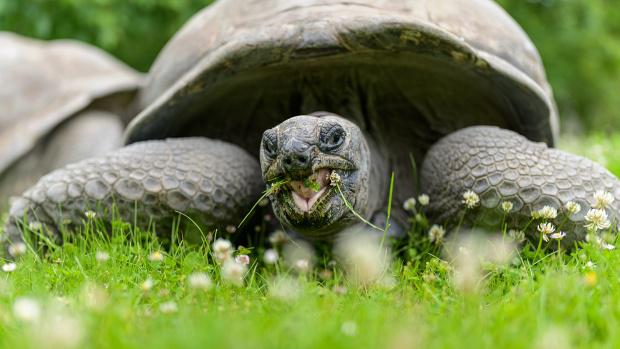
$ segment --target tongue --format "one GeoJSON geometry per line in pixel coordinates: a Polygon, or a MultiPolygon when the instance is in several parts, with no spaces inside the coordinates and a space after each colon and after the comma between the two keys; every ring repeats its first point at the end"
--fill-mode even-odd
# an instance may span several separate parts
{"type": "Polygon", "coordinates": [[[329,182],[329,177],[330,171],[326,169],[320,169],[307,178],[307,181],[293,181],[289,182],[291,189],[296,193],[303,199],[307,200],[315,196],[319,191],[327,186],[329,182]],[[307,188],[306,184],[310,185],[307,188]]]}
{"type": "Polygon", "coordinates": [[[307,178],[307,181],[292,181],[288,183],[292,190],[292,196],[297,206],[303,211],[309,211],[314,204],[325,191],[326,188],[329,183],[329,177],[330,171],[327,169],[320,169],[307,178]],[[306,187],[307,183],[311,187],[306,187]]]}

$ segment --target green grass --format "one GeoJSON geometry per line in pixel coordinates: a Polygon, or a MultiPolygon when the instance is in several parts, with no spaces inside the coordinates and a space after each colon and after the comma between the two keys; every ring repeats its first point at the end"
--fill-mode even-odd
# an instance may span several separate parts
{"type": "MultiPolygon", "coordinates": [[[[220,268],[212,259],[209,245],[176,244],[167,249],[149,234],[139,232],[140,238],[126,239],[129,226],[115,223],[110,239],[93,233],[89,224],[81,237],[40,257],[30,251],[19,258],[14,272],[0,272],[0,347],[12,348],[43,347],[150,348],[194,347],[199,348],[457,348],[620,347],[620,251],[605,251],[588,243],[572,254],[523,254],[512,259],[508,265],[485,263],[481,280],[475,289],[459,289],[452,280],[458,270],[434,256],[440,254],[424,237],[412,245],[411,251],[397,256],[388,271],[396,283],[359,287],[346,279],[338,266],[328,268],[333,274],[327,278],[318,276],[327,266],[330,258],[321,258],[313,273],[295,274],[282,262],[275,266],[265,266],[261,261],[262,246],[252,250],[252,261],[243,287],[235,287],[220,279],[220,268]],[[272,286],[274,277],[288,275],[294,297],[277,297],[272,286]],[[208,272],[214,284],[210,290],[192,288],[187,277],[196,272],[208,272]],[[26,297],[40,306],[40,314],[29,320],[17,309],[26,297]],[[155,251],[164,251],[163,261],[151,261],[148,256],[155,251]],[[97,260],[96,251],[106,251],[110,258],[103,263],[97,260]],[[150,277],[153,287],[145,291],[143,283],[150,277]]],[[[587,152],[595,142],[609,152],[609,168],[620,168],[620,159],[613,159],[613,141],[591,137],[575,148],[587,152]]]]}
{"type": "Polygon", "coordinates": [[[617,150],[620,149],[620,133],[616,133],[608,134],[602,132],[590,134],[584,137],[570,136],[564,136],[560,138],[559,144],[559,148],[566,150],[573,153],[585,156],[604,165],[613,173],[617,176],[620,176],[620,152],[617,150]]]}

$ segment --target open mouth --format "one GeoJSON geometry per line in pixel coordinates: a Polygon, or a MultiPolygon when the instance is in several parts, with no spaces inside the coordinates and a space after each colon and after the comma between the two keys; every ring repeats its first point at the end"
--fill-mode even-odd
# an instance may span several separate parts
{"type": "Polygon", "coordinates": [[[324,195],[330,185],[330,179],[331,169],[322,168],[324,169],[319,169],[306,178],[299,180],[295,180],[288,182],[288,185],[291,189],[291,193],[294,203],[301,212],[309,212],[324,195]]]}

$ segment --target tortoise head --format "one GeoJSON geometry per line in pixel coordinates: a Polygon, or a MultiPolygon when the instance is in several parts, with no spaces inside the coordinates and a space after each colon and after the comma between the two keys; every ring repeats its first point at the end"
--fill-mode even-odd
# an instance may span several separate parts
{"type": "Polygon", "coordinates": [[[368,183],[370,171],[370,155],[368,145],[360,128],[351,122],[336,115],[322,112],[309,115],[295,116],[264,132],[261,143],[260,158],[263,178],[268,187],[276,186],[270,197],[275,214],[284,225],[309,238],[322,238],[332,236],[354,222],[356,218],[346,204],[343,196],[356,212],[365,214],[368,198],[368,183]]]}

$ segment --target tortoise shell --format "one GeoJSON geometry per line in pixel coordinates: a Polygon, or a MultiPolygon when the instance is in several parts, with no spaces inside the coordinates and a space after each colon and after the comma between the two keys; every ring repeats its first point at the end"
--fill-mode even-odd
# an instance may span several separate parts
{"type": "Polygon", "coordinates": [[[492,0],[347,0],[220,0],[197,14],[178,32],[162,51],[149,72],[146,85],[138,97],[142,112],[131,123],[126,133],[126,142],[172,137],[200,135],[232,142],[257,155],[262,132],[291,116],[323,110],[339,114],[356,122],[383,151],[396,162],[408,164],[411,154],[419,161],[431,145],[444,135],[471,125],[494,125],[517,131],[531,140],[553,144],[558,124],[554,100],[537,50],[519,25],[492,0]]]}
{"type": "Polygon", "coordinates": [[[8,32],[0,32],[0,121],[0,174],[35,147],[37,143],[62,122],[96,102],[114,94],[135,91],[141,86],[142,76],[104,52],[91,46],[70,40],[62,40],[47,42],[26,38],[8,32]]]}

